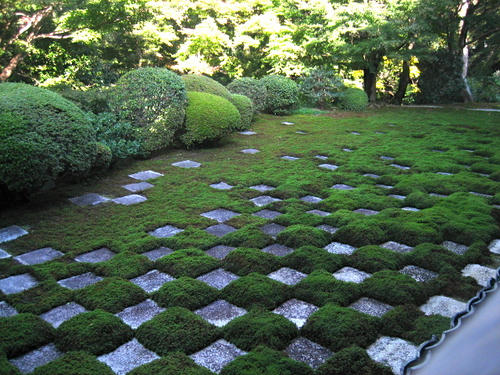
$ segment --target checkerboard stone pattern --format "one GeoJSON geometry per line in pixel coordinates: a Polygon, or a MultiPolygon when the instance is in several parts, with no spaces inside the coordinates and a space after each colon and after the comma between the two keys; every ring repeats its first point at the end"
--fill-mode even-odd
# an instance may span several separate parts
{"type": "Polygon", "coordinates": [[[244,315],[248,312],[244,309],[231,304],[224,300],[219,300],[214,302],[209,305],[195,311],[193,312],[200,316],[211,324],[212,324],[218,327],[222,327],[229,323],[231,320],[244,315]]]}
{"type": "Polygon", "coordinates": [[[295,285],[308,275],[298,271],[287,267],[284,267],[267,275],[272,279],[283,283],[290,286],[295,285]]]}
{"type": "Polygon", "coordinates": [[[220,223],[223,223],[233,218],[234,217],[238,216],[241,214],[225,209],[216,209],[211,211],[200,214],[202,216],[216,221],[220,223]]]}
{"type": "Polygon", "coordinates": [[[301,158],[287,155],[284,156],[282,156],[281,159],[287,160],[289,161],[293,161],[298,160],[301,158]]]}
{"type": "Polygon", "coordinates": [[[334,234],[338,229],[339,228],[335,227],[325,224],[321,224],[321,225],[316,226],[316,228],[324,231],[331,234],[334,234]]]}
{"type": "Polygon", "coordinates": [[[141,182],[139,183],[135,183],[124,185],[122,187],[127,190],[131,192],[136,193],[144,191],[153,187],[155,186],[151,184],[146,182],[141,182]]]}
{"type": "Polygon", "coordinates": [[[260,196],[249,200],[252,202],[258,207],[262,207],[275,202],[281,201],[281,199],[265,195],[266,196],[260,196]]]}
{"type": "Polygon", "coordinates": [[[141,288],[148,293],[154,292],[158,290],[166,283],[175,280],[175,278],[169,275],[159,271],[155,269],[150,271],[143,275],[132,279],[130,281],[141,288]]]}
{"type": "Polygon", "coordinates": [[[11,256],[11,254],[10,254],[4,250],[0,248],[0,259],[4,259],[12,257],[11,256]]]}
{"type": "Polygon", "coordinates": [[[159,358],[160,358],[157,354],[147,349],[143,346],[134,337],[134,339],[124,344],[113,351],[107,354],[99,356],[97,359],[110,367],[116,375],[124,375],[136,368],[140,366],[151,362],[159,358]]]}
{"type": "Polygon", "coordinates": [[[183,229],[178,228],[171,225],[165,225],[167,226],[160,227],[154,230],[155,231],[147,232],[151,235],[158,238],[167,238],[172,237],[179,233],[183,232],[183,229]]]}
{"type": "Polygon", "coordinates": [[[128,176],[130,177],[137,180],[144,181],[152,179],[155,179],[163,176],[163,174],[150,170],[145,170],[147,171],[142,171],[131,174],[128,176]]]}
{"type": "Polygon", "coordinates": [[[69,319],[86,311],[84,307],[74,302],[70,302],[60,306],[40,315],[41,318],[50,324],[55,328],[57,328],[64,322],[69,319]]]}
{"type": "Polygon", "coordinates": [[[314,369],[318,368],[321,365],[330,357],[333,355],[333,352],[326,348],[314,342],[303,337],[299,337],[290,344],[285,351],[289,357],[297,361],[302,362],[308,365],[314,369]]]}
{"type": "Polygon", "coordinates": [[[322,201],[323,199],[319,197],[308,195],[301,198],[299,199],[302,201],[308,203],[318,203],[322,201]]]}
{"type": "Polygon", "coordinates": [[[243,149],[242,151],[241,149],[241,153],[248,154],[255,154],[261,152],[257,149],[243,149]]]}
{"type": "Polygon", "coordinates": [[[7,295],[12,294],[19,293],[32,288],[38,285],[38,281],[34,277],[27,273],[24,274],[16,275],[1,279],[0,280],[0,289],[3,293],[7,295]]]}
{"type": "Polygon", "coordinates": [[[295,250],[293,249],[280,244],[272,244],[262,249],[262,251],[263,251],[276,256],[284,256],[289,254],[293,252],[295,250]]]}
{"type": "Polygon", "coordinates": [[[232,251],[237,248],[233,247],[224,245],[218,245],[211,248],[206,251],[206,254],[218,259],[223,259],[232,251]]]}
{"type": "Polygon", "coordinates": [[[235,280],[239,278],[238,276],[232,273],[221,268],[215,270],[203,275],[198,277],[197,279],[205,283],[210,286],[220,290],[226,287],[230,283],[235,280]]]}
{"type": "Polygon", "coordinates": [[[223,339],[220,339],[209,346],[196,353],[189,356],[193,359],[195,363],[206,368],[215,373],[219,374],[223,368],[235,359],[240,356],[247,354],[246,352],[238,348],[233,344],[223,339]]]}
{"type": "Polygon", "coordinates": [[[83,195],[72,198],[69,198],[69,201],[76,205],[81,207],[90,206],[94,206],[103,203],[108,202],[110,199],[98,194],[94,193],[88,193],[83,195]]]}
{"type": "Polygon", "coordinates": [[[146,256],[149,260],[154,261],[162,257],[169,255],[173,253],[173,250],[170,249],[165,247],[161,247],[156,249],[148,251],[149,252],[142,253],[142,255],[146,256]]]}
{"type": "Polygon", "coordinates": [[[393,307],[389,305],[373,299],[365,297],[363,297],[349,306],[351,308],[360,312],[373,316],[381,318],[386,313],[393,309],[393,307]]]}
{"type": "Polygon", "coordinates": [[[82,254],[76,257],[75,256],[75,261],[80,262],[92,263],[96,263],[103,262],[109,260],[116,254],[107,248],[100,248],[87,253],[82,254]]]}
{"type": "Polygon", "coordinates": [[[495,254],[500,254],[500,239],[496,239],[492,241],[488,246],[489,251],[495,254]]]}
{"type": "Polygon", "coordinates": [[[263,184],[259,184],[259,185],[250,186],[249,188],[253,190],[254,190],[261,192],[265,192],[274,190],[275,188],[272,186],[267,185],[263,184]]]}
{"type": "Polygon", "coordinates": [[[48,344],[14,359],[10,359],[9,362],[19,369],[22,374],[27,374],[33,372],[36,368],[44,365],[60,357],[62,354],[55,346],[54,344],[48,344]]]}
{"type": "Polygon", "coordinates": [[[162,312],[166,310],[166,309],[159,306],[153,301],[150,299],[146,299],[146,300],[134,306],[128,307],[123,310],[115,315],[121,319],[125,324],[129,325],[132,329],[136,329],[145,322],[150,320],[162,312]]]}
{"type": "Polygon", "coordinates": [[[147,201],[147,198],[141,195],[137,194],[132,194],[117,198],[116,198],[112,200],[114,203],[127,206],[141,203],[147,201]]]}
{"type": "Polygon", "coordinates": [[[13,316],[18,314],[17,310],[13,307],[8,304],[8,303],[4,301],[0,301],[0,318],[4,318],[13,316]]]}
{"type": "Polygon", "coordinates": [[[466,310],[466,303],[458,301],[449,297],[443,296],[433,296],[423,305],[419,308],[427,315],[436,315],[436,314],[451,318],[457,314],[466,310]]]}
{"type": "Polygon", "coordinates": [[[345,184],[336,184],[331,187],[332,189],[343,190],[351,190],[356,189],[353,186],[345,184]]]}
{"type": "Polygon", "coordinates": [[[269,223],[271,224],[267,224],[261,227],[261,231],[266,234],[272,237],[272,238],[276,238],[277,235],[281,232],[287,228],[283,226],[275,223],[269,223]]]}
{"type": "Polygon", "coordinates": [[[318,307],[312,304],[299,300],[295,299],[291,299],[272,311],[275,313],[281,315],[289,320],[295,324],[299,329],[303,327],[311,314],[318,310],[318,307]]]}
{"type": "Polygon", "coordinates": [[[317,166],[320,168],[329,170],[334,171],[339,168],[337,167],[339,166],[327,163],[323,163],[325,164],[321,164],[317,166]]]}
{"type": "Polygon", "coordinates": [[[418,354],[418,348],[414,345],[402,339],[384,336],[386,337],[381,337],[367,349],[367,353],[374,361],[390,367],[394,374],[402,374],[403,368],[406,363],[416,358],[418,354]]]}
{"type": "Polygon", "coordinates": [[[201,163],[189,160],[184,160],[186,161],[182,161],[170,164],[173,166],[183,168],[197,168],[201,166],[201,163]]]}
{"type": "Polygon", "coordinates": [[[393,241],[389,241],[379,246],[383,248],[396,252],[400,253],[404,253],[411,252],[414,248],[410,246],[393,241]]]}
{"type": "Polygon", "coordinates": [[[331,213],[326,211],[315,209],[311,210],[305,212],[307,213],[323,217],[329,216],[331,213]]]}
{"type": "Polygon", "coordinates": [[[452,252],[459,255],[463,255],[468,249],[469,248],[465,245],[456,243],[452,241],[444,241],[442,244],[443,247],[452,252]]]}
{"type": "Polygon", "coordinates": [[[20,227],[16,225],[11,226],[0,229],[0,243],[11,241],[28,234],[28,231],[27,231],[20,227]]]}
{"type": "Polygon", "coordinates": [[[57,283],[63,287],[68,288],[66,289],[76,290],[84,288],[84,287],[92,285],[104,279],[103,278],[94,274],[90,272],[89,272],[60,280],[57,283]]]}
{"type": "Polygon", "coordinates": [[[491,279],[495,279],[497,274],[496,270],[488,267],[482,266],[478,264],[467,264],[462,271],[462,275],[467,277],[471,277],[475,279],[478,284],[484,287],[486,287],[491,279]]]}
{"type": "Polygon", "coordinates": [[[340,281],[357,283],[361,283],[366,279],[372,276],[370,274],[362,271],[355,268],[349,267],[345,267],[341,269],[332,274],[333,277],[340,281]]]}
{"type": "Polygon", "coordinates": [[[350,245],[337,242],[333,242],[324,247],[325,251],[326,250],[330,253],[334,254],[351,255],[357,248],[350,245]]]}
{"type": "Polygon", "coordinates": [[[403,268],[400,272],[409,276],[413,278],[415,281],[420,282],[426,282],[435,278],[439,275],[438,274],[432,271],[413,265],[408,265],[403,268]]]}
{"type": "Polygon", "coordinates": [[[14,257],[15,260],[24,265],[34,265],[44,263],[60,257],[64,255],[63,253],[52,248],[48,247],[39,249],[14,257]]]}
{"type": "Polygon", "coordinates": [[[214,225],[207,228],[204,230],[208,233],[218,237],[222,237],[226,235],[235,231],[237,229],[229,225],[223,224],[217,224],[219,225],[214,225]]]}
{"type": "Polygon", "coordinates": [[[222,182],[211,184],[210,187],[211,187],[218,190],[231,190],[234,186],[221,181],[222,182]]]}
{"type": "Polygon", "coordinates": [[[263,209],[253,214],[253,216],[262,217],[260,218],[271,220],[283,214],[280,212],[271,210],[263,209]]]}

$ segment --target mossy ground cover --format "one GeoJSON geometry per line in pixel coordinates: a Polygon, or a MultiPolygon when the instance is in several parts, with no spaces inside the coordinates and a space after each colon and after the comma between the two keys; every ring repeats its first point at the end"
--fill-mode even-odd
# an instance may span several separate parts
{"type": "MultiPolygon", "coordinates": [[[[0,319],[0,327],[11,341],[1,347],[0,366],[7,373],[17,374],[7,361],[56,340],[65,326],[75,328],[87,315],[73,317],[56,330],[36,316],[72,301],[108,317],[150,298],[167,310],[134,331],[108,319],[123,329],[120,339],[114,342],[101,335],[93,345],[100,350],[87,350],[85,346],[65,349],[62,357],[51,363],[81,374],[104,373],[94,353],[116,349],[122,342],[133,337],[162,358],[136,369],[137,374],[161,371],[164,366],[202,374],[207,373],[186,356],[222,338],[250,352],[229,364],[225,373],[243,373],[241,368],[252,368],[252,374],[299,373],[386,373],[366,355],[365,349],[381,335],[403,338],[417,345],[446,328],[449,320],[440,316],[426,316],[418,309],[430,296],[443,295],[465,302],[481,288],[473,279],[460,274],[466,264],[477,263],[496,268],[500,263],[486,248],[492,239],[499,238],[500,202],[500,135],[498,114],[452,109],[382,109],[361,114],[344,116],[300,114],[286,117],[260,115],[252,128],[258,134],[251,136],[235,134],[214,147],[189,151],[175,150],[145,160],[116,166],[113,170],[78,184],[60,186],[0,215],[0,228],[15,224],[23,227],[31,233],[1,246],[13,256],[48,246],[65,253],[63,257],[35,266],[18,265],[12,258],[0,260],[0,278],[29,272],[40,284],[19,294],[0,294],[0,298],[24,314],[0,319]],[[130,207],[110,203],[91,207],[77,207],[66,200],[90,191],[116,197],[128,194],[121,186],[133,182],[127,175],[142,170],[154,170],[165,175],[150,182],[156,186],[143,193],[149,201],[130,207]],[[311,371],[281,353],[296,336],[304,336],[336,352],[323,366],[311,371]],[[250,312],[221,328],[214,327],[192,312],[221,298],[250,312]],[[270,312],[292,298],[320,307],[298,331],[278,315],[269,318],[270,312]],[[222,207],[240,214],[225,223],[238,230],[219,239],[203,230],[217,223],[199,214],[222,207]],[[155,269],[177,278],[150,295],[128,280],[155,269]],[[362,297],[370,297],[395,307],[380,319],[349,309],[349,305],[362,297]],[[220,267],[240,277],[219,291],[195,279],[220,267]],[[105,280],[79,290],[66,289],[56,282],[89,271],[105,280]],[[296,284],[288,286],[265,276],[285,266],[309,275],[296,284]],[[116,254],[114,258],[98,264],[73,262],[75,256],[106,246],[116,254]],[[335,279],[331,274],[347,265],[372,275],[358,285],[335,279]],[[262,209],[248,200],[265,194],[281,199],[264,208],[282,213],[271,221],[252,215],[262,209]],[[423,284],[397,272],[409,264],[438,273],[438,277],[423,284]],[[156,238],[147,233],[168,224],[185,230],[172,238],[156,238]],[[328,253],[323,247],[333,241],[357,248],[352,255],[328,253]],[[222,261],[204,253],[217,244],[235,247],[222,261]],[[276,242],[294,250],[281,258],[260,250],[276,242]],[[175,252],[152,262],[140,254],[164,246],[175,252]],[[261,231],[261,227],[272,222],[287,227],[275,240],[261,231]],[[462,256],[440,246],[447,239],[470,247],[462,256]],[[390,240],[414,247],[413,251],[400,253],[379,246],[390,240]],[[202,163],[201,169],[174,168],[171,163],[188,159],[202,163]],[[276,337],[251,338],[260,332],[251,327],[260,322],[270,327],[265,333],[276,331],[276,337]],[[208,185],[223,181],[234,186],[231,190],[215,190],[208,185]],[[263,183],[276,189],[262,193],[248,187],[263,183]],[[299,199],[310,194],[324,199],[317,203],[307,203],[299,199]],[[369,217],[353,211],[361,208],[380,211],[369,217]],[[322,162],[339,166],[335,172],[317,167],[322,162]],[[322,223],[339,229],[331,234],[318,228],[322,223]],[[256,147],[261,152],[247,156],[239,150],[256,147]],[[314,209],[332,213],[324,218],[307,212],[314,209]],[[331,189],[334,184],[349,184],[353,190],[331,189]],[[284,154],[301,158],[294,161],[280,159],[284,154]],[[398,169],[390,164],[409,166],[408,170],[398,169]],[[413,207],[420,211],[406,211],[403,207],[413,207]],[[326,156],[328,160],[317,160],[316,155],[326,156]],[[492,197],[474,195],[469,192],[487,194],[492,197]],[[444,194],[448,197],[433,196],[428,193],[444,194]],[[296,125],[281,125],[286,120],[296,125]],[[389,195],[405,196],[400,200],[389,195]]],[[[55,372],[50,366],[37,373],[55,372]]]]}

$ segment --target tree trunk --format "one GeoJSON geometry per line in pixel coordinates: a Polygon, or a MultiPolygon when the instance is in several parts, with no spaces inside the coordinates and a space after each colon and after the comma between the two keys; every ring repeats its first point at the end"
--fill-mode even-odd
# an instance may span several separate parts
{"type": "Polygon", "coordinates": [[[369,102],[374,103],[376,100],[376,81],[377,73],[372,72],[370,69],[364,69],[363,82],[364,91],[365,91],[368,97],[369,101],[369,102]]]}
{"type": "Polygon", "coordinates": [[[398,88],[395,94],[393,99],[393,103],[400,105],[401,105],[406,93],[406,90],[410,80],[410,67],[408,61],[404,60],[402,66],[402,72],[401,72],[399,77],[398,88]]]}
{"type": "Polygon", "coordinates": [[[467,37],[469,25],[468,24],[467,17],[471,17],[475,9],[475,4],[471,3],[474,0],[463,0],[461,7],[459,11],[459,15],[461,19],[459,26],[459,35],[458,46],[461,52],[462,68],[461,76],[463,83],[464,87],[462,91],[462,95],[464,102],[468,103],[473,101],[473,96],[467,79],[469,63],[469,50],[467,42],[467,37]]]}
{"type": "Polygon", "coordinates": [[[19,53],[13,57],[9,62],[7,66],[1,71],[0,76],[0,82],[5,82],[12,74],[15,69],[22,60],[24,56],[20,53],[19,53]]]}

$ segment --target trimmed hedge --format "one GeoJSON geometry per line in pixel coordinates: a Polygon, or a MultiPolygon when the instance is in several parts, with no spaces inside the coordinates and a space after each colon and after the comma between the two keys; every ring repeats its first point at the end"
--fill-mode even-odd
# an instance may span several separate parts
{"type": "Polygon", "coordinates": [[[70,352],[59,358],[43,366],[36,368],[32,375],[69,375],[67,374],[76,375],[114,375],[114,372],[105,364],[97,360],[93,355],[80,351],[70,352]]]}
{"type": "Polygon", "coordinates": [[[260,80],[267,91],[266,96],[265,112],[276,115],[285,115],[291,113],[291,110],[298,104],[298,100],[299,91],[298,86],[295,82],[288,78],[283,76],[272,75],[264,77],[260,80]]]}
{"type": "Polygon", "coordinates": [[[244,78],[237,79],[231,82],[226,88],[231,92],[237,94],[244,95],[251,99],[254,105],[256,111],[263,111],[266,106],[266,96],[267,90],[260,80],[255,79],[247,77],[242,77],[244,78]]]}
{"type": "Polygon", "coordinates": [[[231,100],[232,95],[227,88],[218,82],[211,78],[206,76],[198,75],[183,75],[182,79],[185,85],[187,91],[190,91],[207,93],[219,96],[229,101],[231,100]]]}
{"type": "Polygon", "coordinates": [[[216,289],[209,286],[204,282],[187,277],[182,277],[165,284],[153,295],[153,299],[162,307],[169,307],[178,306],[193,310],[200,308],[209,304],[215,300],[218,296],[218,292],[216,289]]]}
{"type": "Polygon", "coordinates": [[[350,111],[362,111],[367,107],[368,103],[368,98],[365,92],[358,88],[349,88],[343,92],[339,99],[339,104],[342,109],[350,111]]]}
{"type": "Polygon", "coordinates": [[[230,100],[233,105],[237,108],[240,114],[241,118],[241,122],[240,126],[237,130],[244,130],[249,129],[254,117],[255,109],[254,111],[254,106],[250,98],[246,97],[247,96],[236,94],[232,94],[230,100]]]}

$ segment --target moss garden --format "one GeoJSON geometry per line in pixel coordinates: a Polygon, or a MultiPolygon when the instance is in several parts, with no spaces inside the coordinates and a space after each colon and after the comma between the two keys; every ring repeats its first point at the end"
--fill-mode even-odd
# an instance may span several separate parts
{"type": "MultiPolygon", "coordinates": [[[[126,75],[116,87],[110,115],[127,130],[136,116],[147,123],[137,125],[130,146],[136,143],[147,160],[115,161],[116,144],[107,143],[113,153],[111,167],[72,183],[58,180],[53,189],[36,190],[28,200],[2,210],[0,221],[0,374],[100,375],[105,374],[261,375],[401,374],[404,364],[416,356],[418,345],[450,327],[450,320],[495,274],[500,258],[495,240],[500,238],[500,114],[448,107],[439,109],[390,107],[358,112],[334,111],[303,115],[291,108],[298,93],[296,86],[273,76],[260,82],[248,79],[233,83],[229,88],[198,77],[165,76],[171,86],[158,88],[158,95],[176,95],[175,105],[153,110],[132,95],[138,81],[126,75]],[[178,107],[186,118],[187,128],[173,110],[178,107]],[[171,146],[166,151],[156,152],[165,142],[171,146]],[[266,90],[276,91],[264,101],[266,90]],[[197,110],[196,102],[204,104],[203,111],[197,110]],[[154,136],[147,121],[154,123],[154,136]],[[268,115],[255,112],[267,108],[268,115]]],[[[54,158],[43,167],[54,175],[33,175],[25,182],[15,173],[7,181],[14,191],[30,191],[60,177],[64,167],[75,172],[93,162],[94,143],[80,135],[79,152],[90,158],[82,161],[48,141],[45,124],[38,124],[36,155],[52,150],[54,158]]],[[[51,118],[66,110],[71,127],[90,126],[83,112],[71,103],[56,102],[60,109],[45,114],[51,118]]],[[[18,173],[46,162],[20,155],[12,168],[18,173]]],[[[364,106],[364,99],[351,89],[355,104],[342,103],[343,108],[364,106]]],[[[5,116],[25,136],[14,112],[5,116]]],[[[141,72],[154,82],[163,76],[141,72]]],[[[52,99],[50,95],[39,98],[41,105],[52,99]]]]}

